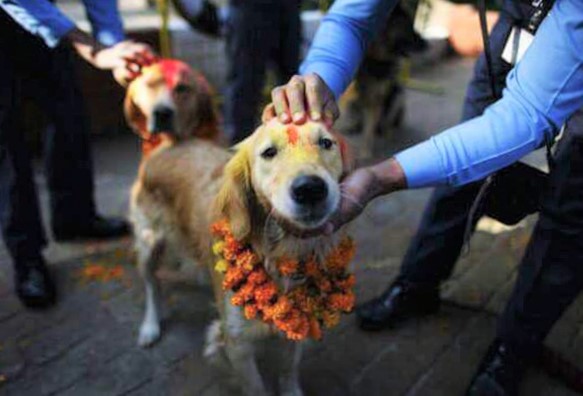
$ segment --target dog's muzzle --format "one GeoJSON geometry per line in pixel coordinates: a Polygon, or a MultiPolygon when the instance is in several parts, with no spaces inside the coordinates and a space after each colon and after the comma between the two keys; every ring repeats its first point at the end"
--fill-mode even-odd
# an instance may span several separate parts
{"type": "Polygon", "coordinates": [[[174,115],[175,113],[173,109],[167,106],[156,106],[153,111],[152,118],[151,133],[170,133],[174,132],[174,115]]]}
{"type": "Polygon", "coordinates": [[[290,187],[290,197],[295,204],[294,215],[295,220],[306,226],[311,226],[319,223],[330,213],[330,194],[329,187],[325,180],[319,176],[313,175],[304,175],[296,178],[292,183],[290,187]]]}

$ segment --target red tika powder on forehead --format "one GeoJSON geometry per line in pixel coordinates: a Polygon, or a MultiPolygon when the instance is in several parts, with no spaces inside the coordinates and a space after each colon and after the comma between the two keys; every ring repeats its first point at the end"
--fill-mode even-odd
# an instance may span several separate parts
{"type": "Polygon", "coordinates": [[[296,126],[294,125],[290,125],[287,127],[287,131],[288,141],[291,145],[296,145],[299,139],[299,132],[296,126]]]}
{"type": "Polygon", "coordinates": [[[181,74],[189,72],[189,67],[181,61],[170,59],[164,59],[159,62],[159,65],[161,70],[167,86],[172,88],[179,82],[181,74]]]}

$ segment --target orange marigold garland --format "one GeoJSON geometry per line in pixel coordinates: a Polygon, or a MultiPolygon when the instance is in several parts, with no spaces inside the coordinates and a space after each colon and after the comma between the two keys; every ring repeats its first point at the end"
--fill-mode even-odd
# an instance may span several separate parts
{"type": "Polygon", "coordinates": [[[308,337],[318,339],[322,338],[322,327],[329,328],[336,326],[339,322],[341,313],[347,313],[352,310],[355,300],[353,289],[356,278],[347,272],[347,268],[354,255],[355,247],[351,238],[345,238],[325,259],[322,266],[313,258],[301,263],[296,260],[285,258],[278,261],[276,266],[281,276],[288,277],[303,276],[306,281],[285,293],[280,293],[276,284],[264,268],[259,258],[249,247],[242,244],[234,238],[227,221],[223,220],[213,224],[211,232],[219,241],[213,245],[213,252],[220,257],[215,267],[217,271],[224,273],[223,289],[232,291],[231,304],[242,307],[246,319],[260,319],[282,331],[291,340],[302,340],[308,337]]]}

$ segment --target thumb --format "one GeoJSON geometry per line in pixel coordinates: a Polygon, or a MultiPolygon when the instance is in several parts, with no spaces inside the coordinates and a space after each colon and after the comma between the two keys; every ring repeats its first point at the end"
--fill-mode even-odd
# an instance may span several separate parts
{"type": "Polygon", "coordinates": [[[274,107],[273,103],[269,103],[264,109],[262,115],[262,122],[265,123],[276,117],[275,107],[274,107]]]}

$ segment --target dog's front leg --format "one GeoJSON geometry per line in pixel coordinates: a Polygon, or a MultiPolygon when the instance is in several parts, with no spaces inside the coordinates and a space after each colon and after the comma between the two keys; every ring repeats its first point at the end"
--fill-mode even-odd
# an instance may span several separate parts
{"type": "MultiPolygon", "coordinates": [[[[150,234],[141,236],[142,240],[138,242],[138,268],[145,285],[145,315],[139,331],[138,345],[142,347],[146,347],[150,346],[159,339],[161,332],[160,328],[159,305],[159,282],[155,275],[163,249],[163,239],[150,234]]],[[[149,229],[143,233],[151,232],[149,229]]]]}
{"type": "Polygon", "coordinates": [[[302,344],[299,342],[294,342],[281,339],[281,347],[279,355],[281,357],[280,364],[280,374],[278,379],[281,396],[303,396],[299,381],[299,365],[301,357],[302,344]]]}
{"type": "Polygon", "coordinates": [[[243,394],[247,396],[267,396],[268,394],[259,371],[256,361],[255,352],[252,343],[245,340],[228,340],[226,347],[226,353],[237,377],[238,381],[241,385],[243,394]]]}

